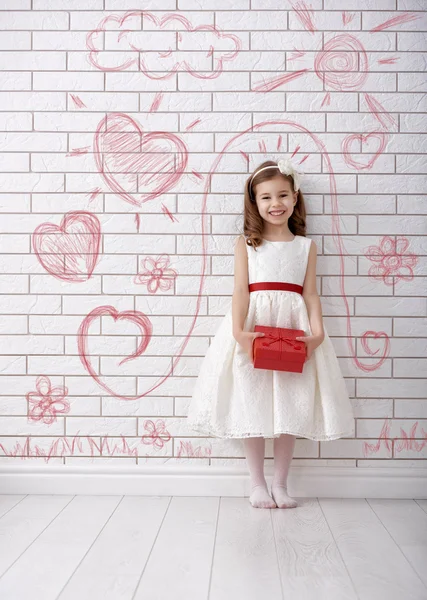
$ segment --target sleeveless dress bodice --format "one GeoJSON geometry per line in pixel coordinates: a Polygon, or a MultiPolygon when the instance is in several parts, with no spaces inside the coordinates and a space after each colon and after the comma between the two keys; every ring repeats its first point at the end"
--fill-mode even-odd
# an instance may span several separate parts
{"type": "Polygon", "coordinates": [[[305,277],[311,240],[303,236],[296,235],[292,241],[288,242],[280,242],[264,240],[261,246],[256,249],[251,246],[246,245],[248,256],[248,272],[249,284],[268,281],[287,282],[303,286],[305,277]]]}

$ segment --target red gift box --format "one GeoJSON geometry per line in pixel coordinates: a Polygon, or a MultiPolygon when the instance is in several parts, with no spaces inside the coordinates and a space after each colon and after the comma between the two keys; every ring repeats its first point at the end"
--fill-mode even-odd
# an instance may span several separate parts
{"type": "Polygon", "coordinates": [[[302,373],[306,355],[306,344],[302,341],[295,340],[296,337],[305,336],[304,330],[271,327],[256,325],[254,329],[255,332],[264,332],[265,336],[260,336],[254,339],[253,346],[254,368],[276,370],[302,373]]]}

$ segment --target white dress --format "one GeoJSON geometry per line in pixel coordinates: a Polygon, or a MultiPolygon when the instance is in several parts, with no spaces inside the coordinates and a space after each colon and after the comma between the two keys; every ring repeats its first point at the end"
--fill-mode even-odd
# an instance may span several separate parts
{"type": "MultiPolygon", "coordinates": [[[[304,364],[302,373],[254,368],[249,356],[232,335],[232,311],[231,306],[215,335],[202,362],[189,406],[187,423],[190,430],[220,438],[275,437],[287,433],[317,441],[332,440],[344,437],[354,437],[354,417],[351,404],[334,348],[324,325],[325,338],[304,364]]],[[[311,239],[298,235],[290,242],[264,240],[257,249],[247,245],[249,283],[274,281],[293,283],[302,286],[305,278],[311,239]]],[[[252,332],[255,325],[300,329],[307,335],[312,334],[305,301],[300,293],[280,290],[258,290],[250,293],[248,310],[243,329],[252,332]]]]}

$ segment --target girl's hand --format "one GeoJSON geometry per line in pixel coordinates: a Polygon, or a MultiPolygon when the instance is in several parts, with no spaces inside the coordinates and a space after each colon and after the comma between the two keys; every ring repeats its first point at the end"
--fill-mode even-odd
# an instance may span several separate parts
{"type": "Polygon", "coordinates": [[[253,342],[256,337],[263,337],[265,336],[264,332],[252,332],[242,331],[234,336],[236,340],[242,347],[248,355],[253,364],[253,342]]]}
{"type": "Polygon", "coordinates": [[[310,359],[311,356],[314,350],[323,342],[324,338],[324,334],[319,335],[301,336],[294,339],[305,342],[306,344],[306,350],[307,354],[306,356],[306,360],[310,359]]]}

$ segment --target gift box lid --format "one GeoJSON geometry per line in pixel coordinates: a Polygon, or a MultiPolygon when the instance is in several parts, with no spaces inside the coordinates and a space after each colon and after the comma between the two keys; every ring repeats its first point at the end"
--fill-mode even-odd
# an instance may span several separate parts
{"type": "Polygon", "coordinates": [[[302,341],[295,340],[296,337],[305,336],[305,332],[303,330],[287,328],[281,328],[256,325],[254,329],[255,332],[259,331],[265,333],[265,336],[260,336],[254,339],[254,357],[262,356],[264,358],[276,359],[279,353],[284,356],[288,360],[298,362],[305,359],[306,355],[306,344],[302,341]],[[283,344],[280,341],[280,337],[284,338],[288,341],[283,344]],[[274,345],[274,337],[278,337],[277,343],[274,345]],[[267,345],[265,342],[266,338],[268,341],[267,345]]]}

